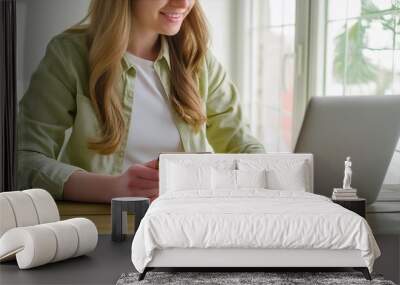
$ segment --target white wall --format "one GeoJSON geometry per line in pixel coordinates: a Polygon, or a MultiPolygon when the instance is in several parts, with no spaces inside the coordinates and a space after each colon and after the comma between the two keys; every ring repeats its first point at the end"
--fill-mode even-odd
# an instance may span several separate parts
{"type": "Polygon", "coordinates": [[[233,38],[233,32],[231,28],[232,17],[234,9],[233,4],[236,1],[228,0],[200,0],[201,4],[203,8],[209,24],[210,33],[211,37],[211,48],[214,54],[218,59],[230,73],[234,73],[233,69],[232,57],[232,53],[233,49],[231,45],[233,38]]]}

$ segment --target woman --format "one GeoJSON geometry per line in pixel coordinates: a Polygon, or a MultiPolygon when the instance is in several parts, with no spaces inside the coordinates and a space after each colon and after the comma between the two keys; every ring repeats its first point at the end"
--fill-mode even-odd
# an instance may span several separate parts
{"type": "Polygon", "coordinates": [[[156,161],[159,152],[172,151],[196,152],[207,151],[208,142],[216,152],[245,153],[264,153],[264,148],[249,132],[248,125],[244,123],[236,89],[220,65],[208,50],[208,37],[205,20],[199,3],[194,0],[120,0],[114,1],[92,0],[87,17],[78,25],[52,39],[47,48],[46,54],[32,78],[30,86],[20,104],[18,149],[20,188],[40,187],[46,189],[57,199],[92,202],[108,202],[115,196],[144,196],[153,199],[158,196],[158,173],[156,161]],[[66,131],[70,128],[72,133],[63,146],[66,131]],[[81,24],[88,19],[90,24],[81,24]]]}

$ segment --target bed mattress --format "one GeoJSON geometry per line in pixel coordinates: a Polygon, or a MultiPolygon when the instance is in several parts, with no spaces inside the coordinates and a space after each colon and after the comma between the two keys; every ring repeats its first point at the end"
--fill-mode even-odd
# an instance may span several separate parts
{"type": "Polygon", "coordinates": [[[380,252],[369,226],[364,218],[334,203],[326,197],[306,192],[258,189],[243,189],[239,191],[222,191],[218,194],[208,195],[195,190],[191,191],[165,193],[153,202],[141,223],[135,235],[132,245],[132,261],[136,269],[140,272],[151,262],[157,250],[170,249],[306,249],[359,250],[367,268],[372,272],[374,260],[379,256],[380,252]]]}

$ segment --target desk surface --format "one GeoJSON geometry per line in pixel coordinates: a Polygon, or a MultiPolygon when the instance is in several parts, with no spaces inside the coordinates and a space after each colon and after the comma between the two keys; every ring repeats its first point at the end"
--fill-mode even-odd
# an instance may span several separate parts
{"type": "Polygon", "coordinates": [[[4,285],[13,284],[11,285],[22,284],[115,284],[122,273],[134,271],[130,256],[132,237],[122,242],[111,242],[111,235],[100,235],[96,249],[88,255],[62,261],[27,270],[19,270],[16,261],[8,262],[0,264],[0,284],[4,285]]]}

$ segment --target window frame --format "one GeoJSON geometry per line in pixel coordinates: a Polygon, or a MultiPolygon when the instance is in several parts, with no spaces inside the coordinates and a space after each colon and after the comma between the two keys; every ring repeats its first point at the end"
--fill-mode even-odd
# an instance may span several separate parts
{"type": "Polygon", "coordinates": [[[294,90],[294,95],[292,123],[292,150],[294,150],[304,119],[307,106],[310,99],[310,83],[309,85],[310,77],[310,61],[314,58],[309,55],[313,54],[311,49],[310,36],[313,33],[311,20],[312,6],[311,0],[297,0],[296,3],[295,37],[295,67],[294,90]]]}

